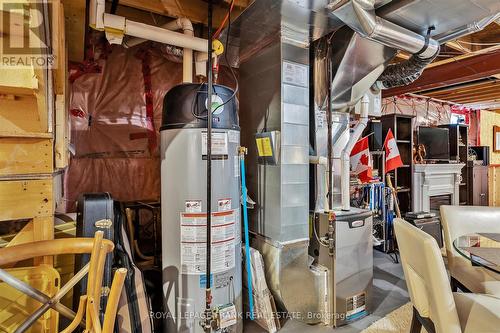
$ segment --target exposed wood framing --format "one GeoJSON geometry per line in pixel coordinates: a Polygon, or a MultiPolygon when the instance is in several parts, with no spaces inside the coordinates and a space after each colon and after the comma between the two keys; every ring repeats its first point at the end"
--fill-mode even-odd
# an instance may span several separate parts
{"type": "Polygon", "coordinates": [[[439,66],[446,64],[455,62],[463,60],[484,54],[494,53],[499,50],[500,50],[500,45],[497,45],[482,49],[468,53],[458,56],[445,59],[436,61],[430,64],[427,68],[431,68],[439,66]]]}
{"type": "Polygon", "coordinates": [[[68,165],[69,159],[69,135],[70,131],[69,127],[70,121],[68,112],[67,107],[66,95],[56,95],[56,105],[55,134],[55,142],[54,146],[55,160],[55,168],[64,168],[68,165]]]}
{"type": "Polygon", "coordinates": [[[436,66],[432,66],[424,71],[421,77],[416,81],[410,85],[391,89],[384,91],[384,97],[388,97],[403,94],[438,88],[460,83],[472,81],[500,73],[500,49],[493,52],[479,54],[474,56],[466,57],[456,61],[436,66]]]}
{"type": "Polygon", "coordinates": [[[80,62],[84,60],[85,32],[87,28],[86,23],[86,0],[62,0],[64,9],[65,25],[65,30],[66,38],[69,42],[68,55],[68,59],[71,61],[80,62]]]}
{"type": "Polygon", "coordinates": [[[65,19],[63,6],[59,0],[54,0],[52,3],[52,30],[53,52],[55,57],[54,84],[54,90],[55,94],[64,94],[66,85],[67,65],[67,52],[65,32],[65,19]]]}
{"type": "MultiPolygon", "coordinates": [[[[147,1],[139,0],[120,0],[121,5],[127,6],[155,13],[172,17],[187,17],[196,23],[202,23],[206,24],[207,20],[207,3],[202,0],[151,0],[147,1]]],[[[214,25],[218,25],[220,23],[227,12],[227,4],[231,2],[230,0],[225,0],[226,6],[215,6],[213,16],[214,25]]],[[[233,18],[235,18],[240,14],[242,9],[248,6],[251,2],[251,0],[235,0],[235,6],[233,18]]]]}

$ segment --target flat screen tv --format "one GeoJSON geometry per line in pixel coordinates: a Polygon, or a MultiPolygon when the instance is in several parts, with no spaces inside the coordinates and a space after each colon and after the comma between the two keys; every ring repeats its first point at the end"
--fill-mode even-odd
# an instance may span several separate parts
{"type": "Polygon", "coordinates": [[[418,143],[424,145],[426,153],[425,160],[442,161],[449,161],[450,157],[449,146],[449,131],[447,128],[427,127],[420,126],[418,129],[418,143]]]}

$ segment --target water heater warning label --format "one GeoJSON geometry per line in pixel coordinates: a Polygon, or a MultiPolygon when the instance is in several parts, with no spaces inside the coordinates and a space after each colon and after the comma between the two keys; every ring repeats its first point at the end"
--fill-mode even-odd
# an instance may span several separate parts
{"type": "MultiPolygon", "coordinates": [[[[207,224],[206,213],[180,213],[181,223],[181,265],[182,273],[187,274],[204,274],[206,270],[206,241],[207,235],[206,230],[207,224]]],[[[212,256],[211,269],[214,274],[226,271],[235,267],[235,252],[236,232],[235,228],[236,214],[234,210],[212,213],[212,256]]]]}
{"type": "MultiPolygon", "coordinates": [[[[227,133],[223,132],[212,132],[212,140],[211,144],[212,148],[212,155],[228,155],[228,138],[227,133]]],[[[201,136],[202,140],[201,144],[202,146],[202,155],[207,155],[207,136],[208,138],[207,132],[202,132],[201,136]]]]}

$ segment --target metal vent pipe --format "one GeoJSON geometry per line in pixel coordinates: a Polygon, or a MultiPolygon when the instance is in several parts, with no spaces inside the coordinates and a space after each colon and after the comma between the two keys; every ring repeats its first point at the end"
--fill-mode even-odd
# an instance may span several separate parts
{"type": "Polygon", "coordinates": [[[369,105],[370,100],[368,95],[364,94],[361,100],[360,118],[358,122],[355,126],[351,134],[348,142],[342,153],[341,158],[341,170],[342,174],[341,181],[342,206],[342,210],[346,211],[350,210],[350,155],[355,145],[362,134],[367,125],[368,121],[369,105]]]}
{"type": "Polygon", "coordinates": [[[421,59],[429,58],[436,54],[439,50],[439,43],[434,39],[422,36],[412,31],[388,21],[376,15],[375,10],[375,0],[353,0],[338,7],[338,1],[329,5],[329,8],[333,10],[333,14],[343,21],[347,25],[352,29],[360,34],[364,37],[378,42],[394,49],[403,50],[412,54],[417,54],[421,59]]]}
{"type": "Polygon", "coordinates": [[[340,5],[338,1],[329,5],[335,15],[351,28],[362,36],[369,39],[380,43],[386,46],[411,53],[412,57],[408,60],[400,63],[388,66],[379,79],[378,87],[385,89],[409,84],[416,80],[421,74],[426,66],[435,59],[439,52],[440,48],[439,42],[428,36],[422,36],[412,31],[384,19],[376,15],[375,10],[375,0],[352,0],[346,3],[344,2],[340,5]]]}

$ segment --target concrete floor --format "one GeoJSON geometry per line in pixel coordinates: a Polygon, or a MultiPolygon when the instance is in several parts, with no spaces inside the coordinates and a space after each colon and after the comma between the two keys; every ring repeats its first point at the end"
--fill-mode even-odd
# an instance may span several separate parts
{"type": "MultiPolygon", "coordinates": [[[[332,330],[336,333],[358,333],[369,326],[376,321],[395,309],[409,302],[409,297],[406,289],[406,285],[401,264],[395,264],[388,255],[378,251],[374,251],[374,277],[373,302],[375,309],[372,314],[349,325],[332,330]]],[[[283,326],[280,332],[293,333],[325,333],[332,332],[331,328],[320,325],[308,325],[295,320],[287,320],[283,326]]],[[[261,333],[265,332],[262,328],[253,322],[245,322],[244,333],[261,333]]]]}

